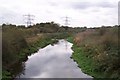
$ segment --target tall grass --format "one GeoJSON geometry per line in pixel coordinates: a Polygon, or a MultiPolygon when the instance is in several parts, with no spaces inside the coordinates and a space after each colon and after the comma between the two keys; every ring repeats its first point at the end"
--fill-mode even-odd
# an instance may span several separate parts
{"type": "MultiPolygon", "coordinates": [[[[79,33],[75,36],[74,41],[74,43],[79,47],[77,48],[82,48],[83,50],[84,56],[87,56],[84,58],[89,60],[93,59],[92,60],[90,63],[92,64],[92,68],[87,64],[85,65],[90,67],[87,67],[92,70],[88,71],[86,72],[90,73],[92,72],[90,71],[94,71],[92,73],[99,73],[97,74],[99,75],[93,74],[92,75],[92,76],[99,77],[100,77],[100,76],[99,72],[100,73],[104,75],[101,75],[101,77],[106,77],[110,78],[108,77],[115,78],[120,78],[120,63],[119,65],[120,57],[119,50],[120,46],[119,46],[120,44],[118,34],[119,27],[106,28],[104,27],[105,28],[101,27],[103,28],[93,29],[89,29],[84,32],[79,33]]],[[[76,56],[81,56],[81,54],[80,54],[76,56]]],[[[80,60],[81,59],[78,59],[78,63],[80,60]]],[[[84,65],[83,63],[82,65],[84,65]]]]}

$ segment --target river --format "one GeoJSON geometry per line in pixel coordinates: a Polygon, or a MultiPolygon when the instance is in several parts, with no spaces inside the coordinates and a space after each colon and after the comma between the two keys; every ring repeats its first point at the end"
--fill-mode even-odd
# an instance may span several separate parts
{"type": "Polygon", "coordinates": [[[88,75],[83,73],[80,68],[79,68],[77,63],[73,61],[74,60],[70,58],[73,52],[71,48],[72,47],[72,43],[70,43],[65,40],[59,40],[59,42],[57,44],[51,45],[46,46],[45,48],[39,49],[39,51],[34,54],[30,56],[28,56],[28,60],[24,63],[24,71],[18,76],[16,77],[19,78],[92,78],[92,77],[88,75]]]}

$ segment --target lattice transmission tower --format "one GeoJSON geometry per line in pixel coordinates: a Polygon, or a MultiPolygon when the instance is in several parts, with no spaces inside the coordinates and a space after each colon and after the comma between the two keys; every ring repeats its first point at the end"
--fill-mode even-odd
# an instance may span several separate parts
{"type": "Polygon", "coordinates": [[[23,15],[25,18],[25,22],[27,26],[27,27],[33,25],[34,17],[36,16],[29,14],[25,15],[23,15]]]}

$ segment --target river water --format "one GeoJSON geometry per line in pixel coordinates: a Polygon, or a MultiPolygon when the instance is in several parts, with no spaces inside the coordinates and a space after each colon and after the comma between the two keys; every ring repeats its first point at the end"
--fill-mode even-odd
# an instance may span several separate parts
{"type": "Polygon", "coordinates": [[[76,62],[72,61],[74,60],[69,57],[71,56],[73,52],[71,48],[72,47],[72,43],[70,43],[65,40],[59,40],[59,42],[57,44],[53,45],[49,45],[44,48],[40,49],[39,50],[38,52],[30,56],[28,56],[28,60],[24,63],[25,67],[24,71],[16,78],[92,78],[92,77],[86,74],[84,74],[78,66],[76,62]]]}

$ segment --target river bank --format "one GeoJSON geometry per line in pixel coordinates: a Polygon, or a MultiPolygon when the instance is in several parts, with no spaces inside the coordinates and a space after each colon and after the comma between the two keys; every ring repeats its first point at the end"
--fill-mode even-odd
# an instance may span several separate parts
{"type": "Polygon", "coordinates": [[[94,76],[92,77],[96,80],[120,80],[119,73],[119,62],[118,64],[119,59],[119,55],[118,53],[119,49],[117,33],[118,29],[116,28],[107,28],[109,29],[105,28],[107,29],[100,29],[92,31],[80,33],[72,37],[69,37],[67,40],[72,43],[73,43],[73,47],[72,48],[74,52],[71,57],[72,59],[76,61],[78,65],[84,73],[89,74],[87,75],[94,76]],[[102,34],[101,35],[101,31],[106,31],[102,34]],[[113,35],[116,38],[112,39],[113,35]]]}
{"type": "Polygon", "coordinates": [[[41,48],[42,48],[48,45],[49,44],[53,44],[57,42],[59,40],[44,37],[44,38],[41,39],[29,45],[27,45],[29,46],[21,51],[20,52],[18,56],[16,57],[20,58],[18,60],[13,62],[11,65],[7,66],[7,70],[3,70],[2,73],[2,80],[9,80],[7,79],[11,80],[18,74],[20,74],[18,73],[22,71],[20,70],[16,72],[17,69],[21,69],[22,67],[22,62],[24,62],[28,59],[28,55],[29,57],[32,53],[33,54],[41,48]],[[13,69],[18,68],[15,70],[13,69]]]}
{"type": "Polygon", "coordinates": [[[3,78],[2,80],[10,79],[12,80],[17,75],[24,69],[24,65],[21,63],[23,63],[28,60],[28,56],[32,55],[33,54],[41,48],[42,48],[50,44],[52,45],[58,42],[59,39],[62,39],[69,36],[68,34],[60,33],[53,33],[49,34],[42,34],[41,38],[40,36],[33,36],[33,39],[31,35],[29,39],[28,37],[26,41],[27,43],[27,47],[21,50],[20,51],[18,55],[14,57],[17,58],[16,61],[10,62],[12,63],[6,66],[5,65],[2,71],[2,78],[3,78]]]}
{"type": "Polygon", "coordinates": [[[87,58],[84,52],[84,48],[78,46],[74,43],[73,38],[74,37],[69,37],[67,40],[72,43],[73,43],[72,50],[74,51],[71,57],[78,65],[79,69],[80,67],[82,71],[87,74],[93,77],[93,79],[98,80],[96,79],[101,80],[102,77],[105,76],[101,73],[93,71],[94,67],[93,65],[94,63],[92,59],[88,57],[87,58]],[[99,78],[100,78],[100,79],[99,79],[99,78]]]}
{"type": "Polygon", "coordinates": [[[69,36],[74,33],[85,30],[87,28],[76,28],[68,27],[66,30],[66,26],[60,26],[59,24],[52,22],[48,22],[44,23],[39,23],[32,26],[25,27],[24,25],[18,25],[8,24],[4,24],[1,26],[0,26],[2,29],[2,76],[3,78],[16,77],[14,76],[20,73],[23,68],[21,67],[25,66],[21,63],[27,60],[27,56],[30,55],[39,49],[39,48],[44,47],[52,42],[54,43],[54,40],[57,39],[63,39],[69,36]],[[19,69],[16,68],[20,67],[19,68],[19,69]]]}

